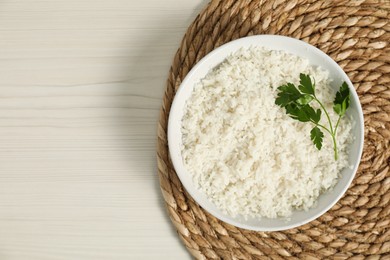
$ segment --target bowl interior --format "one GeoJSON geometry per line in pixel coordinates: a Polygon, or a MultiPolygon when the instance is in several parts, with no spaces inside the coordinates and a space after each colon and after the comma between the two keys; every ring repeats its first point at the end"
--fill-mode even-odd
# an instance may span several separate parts
{"type": "Polygon", "coordinates": [[[359,164],[362,151],[364,134],[364,126],[363,115],[359,100],[356,92],[352,87],[352,83],[342,69],[328,56],[318,49],[302,41],[288,37],[271,35],[259,35],[239,39],[223,45],[207,55],[190,71],[182,83],[174,99],[169,116],[168,131],[168,141],[170,154],[175,170],[185,188],[189,193],[203,208],[216,217],[228,223],[242,228],[260,231],[274,231],[287,229],[302,225],[318,217],[327,211],[338,201],[348,188],[357,170],[359,164]],[[230,54],[241,48],[248,48],[251,46],[263,46],[272,50],[283,50],[308,59],[311,65],[320,66],[329,71],[329,77],[333,79],[332,88],[337,89],[343,81],[346,81],[350,87],[351,104],[346,116],[351,117],[354,123],[352,131],[355,138],[349,147],[349,161],[354,167],[351,169],[347,168],[342,171],[340,178],[334,189],[326,193],[322,194],[319,198],[317,207],[311,209],[307,211],[294,211],[289,221],[283,218],[275,219],[263,218],[259,220],[250,218],[246,219],[239,217],[234,218],[223,213],[201,192],[196,189],[192,181],[191,175],[187,172],[182,160],[181,151],[182,139],[181,124],[186,100],[191,96],[194,85],[208,73],[213,68],[219,64],[230,54]]]}

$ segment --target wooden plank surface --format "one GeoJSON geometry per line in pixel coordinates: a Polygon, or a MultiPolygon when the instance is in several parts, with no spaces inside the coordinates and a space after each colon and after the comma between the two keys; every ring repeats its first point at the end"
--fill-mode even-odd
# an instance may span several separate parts
{"type": "Polygon", "coordinates": [[[190,259],[166,214],[158,184],[155,153],[157,120],[168,71],[174,54],[187,27],[208,1],[197,0],[145,0],[141,1],[129,0],[77,0],[1,0],[0,5],[0,260],[89,259],[190,259]]]}

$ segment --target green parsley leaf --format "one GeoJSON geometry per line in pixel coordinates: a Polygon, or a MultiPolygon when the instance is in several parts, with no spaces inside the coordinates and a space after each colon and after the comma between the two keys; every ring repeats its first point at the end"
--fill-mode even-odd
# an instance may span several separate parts
{"type": "Polygon", "coordinates": [[[311,130],[310,135],[310,137],[313,142],[318,150],[321,150],[322,146],[323,139],[324,135],[322,131],[316,126],[311,130]]]}
{"type": "Polygon", "coordinates": [[[340,115],[343,113],[341,111],[342,109],[340,104],[334,104],[333,106],[333,110],[334,110],[336,114],[340,115]]]}
{"type": "Polygon", "coordinates": [[[344,81],[341,86],[339,90],[336,94],[336,96],[333,103],[333,108],[336,113],[340,116],[343,116],[348,108],[350,104],[350,96],[348,84],[344,81]]]}
{"type": "Polygon", "coordinates": [[[314,85],[313,84],[309,75],[301,73],[300,76],[300,84],[298,87],[301,92],[307,94],[315,95],[314,85]]]}
{"type": "Polygon", "coordinates": [[[308,110],[307,108],[307,112],[309,116],[312,120],[313,121],[316,123],[318,123],[320,121],[321,117],[321,111],[322,110],[318,109],[315,111],[311,106],[308,110]]]}
{"type": "Polygon", "coordinates": [[[285,107],[286,111],[287,114],[291,116],[290,117],[296,120],[303,122],[308,122],[310,121],[310,117],[306,111],[308,106],[309,105],[301,106],[295,103],[290,103],[292,104],[289,104],[285,107]]]}
{"type": "Polygon", "coordinates": [[[291,103],[285,107],[287,115],[288,114],[292,118],[299,121],[304,122],[315,121],[313,122],[318,123],[321,117],[321,112],[318,108],[316,112],[310,105],[300,105],[296,103],[291,103]]]}
{"type": "Polygon", "coordinates": [[[298,104],[303,105],[309,104],[314,98],[312,95],[306,94],[304,95],[303,95],[299,98],[296,100],[298,104]]]}
{"type": "Polygon", "coordinates": [[[285,108],[286,112],[292,119],[304,122],[312,122],[315,126],[310,133],[310,137],[317,149],[321,149],[324,135],[319,126],[331,135],[333,141],[334,155],[336,161],[338,158],[338,152],[337,148],[336,135],[340,120],[350,105],[350,99],[349,88],[346,82],[343,83],[337,93],[333,103],[333,109],[339,116],[335,127],[333,127],[328,111],[319,99],[315,96],[315,83],[313,83],[309,75],[301,73],[300,76],[300,84],[297,88],[293,83],[288,83],[279,87],[277,97],[274,103],[285,108]],[[320,123],[322,113],[323,111],[326,116],[329,126],[327,127],[320,123]],[[316,110],[309,104],[314,100],[320,107],[316,110]]]}
{"type": "Polygon", "coordinates": [[[292,102],[294,102],[302,96],[302,95],[299,91],[295,86],[295,85],[291,83],[287,83],[286,85],[283,85],[279,87],[278,88],[279,91],[278,96],[275,101],[275,104],[280,105],[278,106],[284,107],[291,103],[292,102]]]}
{"type": "Polygon", "coordinates": [[[314,116],[313,119],[317,124],[319,121],[320,121],[322,112],[321,109],[317,109],[316,114],[315,118],[314,116]]]}

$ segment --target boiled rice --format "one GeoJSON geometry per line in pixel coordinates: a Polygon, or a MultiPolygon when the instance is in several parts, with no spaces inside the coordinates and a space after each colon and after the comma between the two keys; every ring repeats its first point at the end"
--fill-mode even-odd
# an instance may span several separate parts
{"type": "MultiPolygon", "coordinates": [[[[312,124],[299,122],[290,118],[284,109],[274,104],[277,93],[277,87],[288,82],[298,85],[300,73],[310,74],[316,83],[316,94],[330,113],[333,122],[337,121],[337,115],[333,112],[332,103],[335,93],[330,87],[328,72],[319,67],[311,66],[307,60],[287,52],[270,50],[260,47],[252,47],[248,49],[242,49],[228,56],[219,66],[212,70],[195,86],[191,97],[187,100],[182,125],[182,155],[185,167],[192,176],[195,184],[221,211],[228,215],[258,218],[264,217],[273,218],[290,216],[293,210],[307,210],[315,206],[319,195],[335,186],[342,168],[348,167],[347,145],[351,142],[351,121],[346,117],[342,118],[338,131],[339,160],[335,161],[332,142],[329,134],[325,132],[323,147],[319,152],[310,139],[312,124]]],[[[327,125],[323,114],[322,124],[327,125]]]]}

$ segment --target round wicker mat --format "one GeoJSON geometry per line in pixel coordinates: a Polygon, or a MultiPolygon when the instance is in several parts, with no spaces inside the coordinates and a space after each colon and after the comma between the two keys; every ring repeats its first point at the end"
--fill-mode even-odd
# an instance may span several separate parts
{"type": "Polygon", "coordinates": [[[314,0],[228,0],[220,1],[216,0],[209,3],[189,27],[177,52],[170,70],[158,127],[158,169],[161,189],[169,215],[179,235],[192,255],[198,259],[378,259],[390,259],[390,117],[390,0],[352,0],[348,1],[314,0]],[[365,116],[365,145],[359,170],[351,186],[344,197],[329,211],[318,219],[298,228],[280,232],[254,232],[238,228],[217,220],[198,205],[183,188],[174,170],[168,154],[167,139],[167,124],[170,107],[176,91],[183,79],[196,62],[215,48],[234,39],[254,34],[279,34],[301,39],[319,48],[332,57],[346,72],[352,81],[359,95],[365,116]]]}

